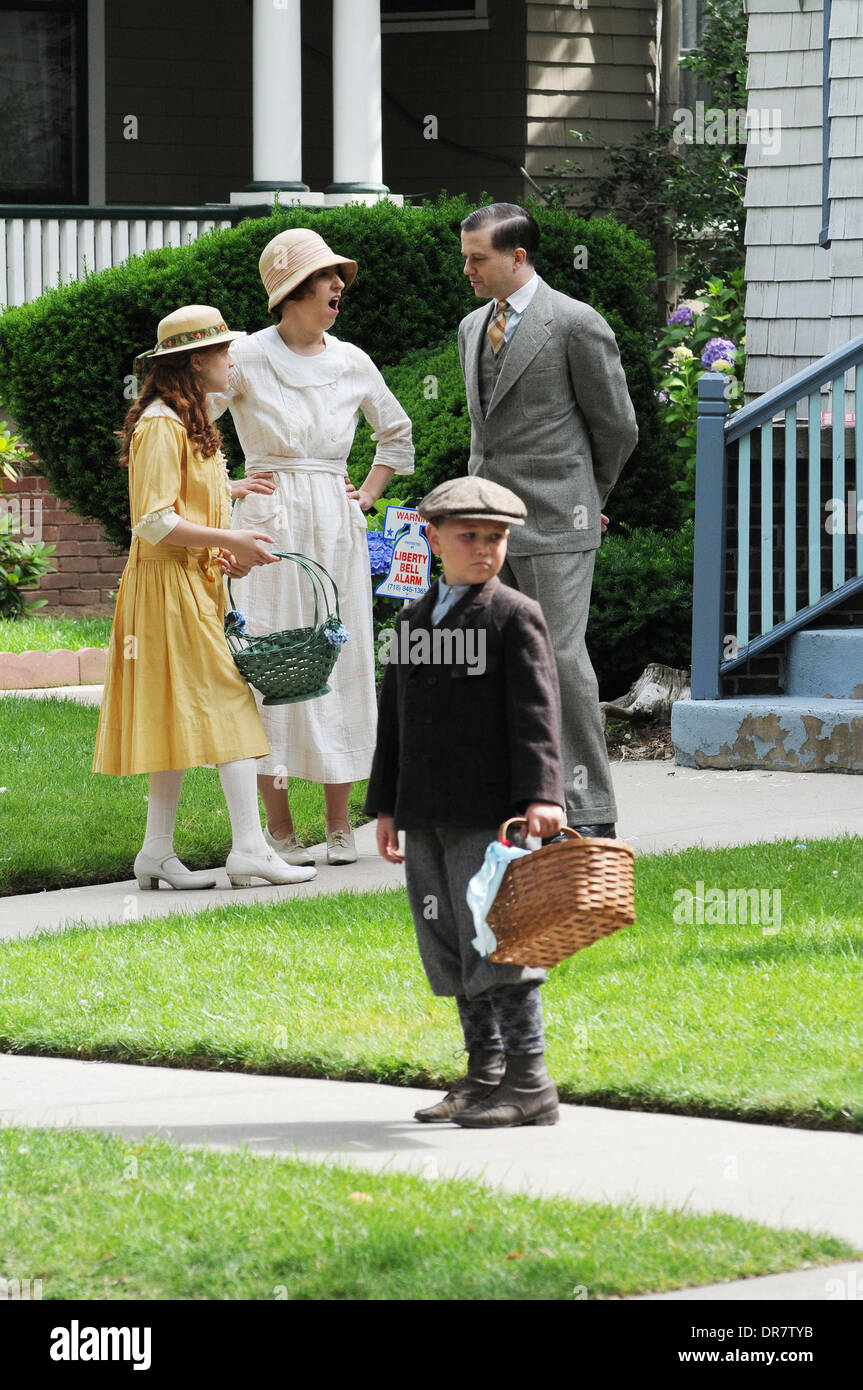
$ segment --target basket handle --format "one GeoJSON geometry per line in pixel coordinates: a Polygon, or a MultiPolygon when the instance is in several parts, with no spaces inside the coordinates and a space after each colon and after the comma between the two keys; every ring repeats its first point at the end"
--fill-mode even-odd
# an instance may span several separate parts
{"type": "MultiPolygon", "coordinates": [[[[314,600],[314,627],[318,627],[319,615],[319,586],[321,593],[321,599],[326,607],[327,599],[322,582],[319,577],[304,560],[297,555],[291,555],[281,552],[272,552],[278,555],[295,559],[299,566],[304,570],[312,585],[314,600]]],[[[230,606],[234,608],[230,579],[228,579],[228,594],[230,606]]]]}
{"type": "MultiPolygon", "coordinates": [[[[516,816],[512,817],[501,823],[498,834],[498,840],[502,841],[509,838],[508,833],[509,827],[515,824],[521,824],[527,827],[527,822],[525,817],[516,816]]],[[[563,826],[560,833],[564,833],[574,839],[579,840],[583,838],[577,831],[567,826],[563,826]]]]}
{"type": "MultiPolygon", "coordinates": [[[[339,607],[338,589],[332,577],[322,564],[300,553],[273,551],[281,558],[291,558],[304,570],[312,585],[315,606],[314,615],[314,626],[318,627],[319,613],[319,589],[321,601],[328,611],[330,607],[325,587],[320,577],[312,566],[323,571],[332,586],[334,598],[336,618],[341,622],[339,607]]],[[[228,596],[230,607],[234,608],[230,578],[228,578],[228,596]]]]}
{"type": "MultiPolygon", "coordinates": [[[[314,571],[321,571],[326,577],[332,588],[336,618],[341,622],[339,603],[338,589],[332,577],[326,568],[319,562],[299,552],[287,552],[276,551],[273,552],[283,558],[290,558],[296,561],[306,572],[313,581],[313,589],[315,579],[320,586],[322,599],[329,612],[330,605],[327,596],[326,589],[319,575],[314,571]],[[314,570],[309,567],[313,566],[314,570]]],[[[315,626],[317,626],[317,589],[315,589],[316,601],[315,626]]]]}

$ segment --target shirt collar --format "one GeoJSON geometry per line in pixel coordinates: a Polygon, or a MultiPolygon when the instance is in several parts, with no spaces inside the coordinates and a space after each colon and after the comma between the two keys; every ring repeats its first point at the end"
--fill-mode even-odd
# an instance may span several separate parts
{"type": "Polygon", "coordinates": [[[540,278],[535,272],[530,280],[508,297],[508,302],[514,312],[518,314],[522,314],[531,301],[539,286],[540,278]]]}
{"type": "Polygon", "coordinates": [[[470,586],[468,583],[452,585],[448,585],[441,574],[438,581],[439,585],[439,598],[445,598],[451,590],[457,595],[462,595],[470,586]]]}

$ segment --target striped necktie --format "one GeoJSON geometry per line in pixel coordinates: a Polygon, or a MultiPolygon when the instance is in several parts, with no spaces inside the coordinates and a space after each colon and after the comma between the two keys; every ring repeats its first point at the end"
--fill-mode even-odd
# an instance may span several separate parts
{"type": "Polygon", "coordinates": [[[506,315],[506,309],[509,305],[506,299],[497,301],[497,313],[490,323],[487,330],[487,334],[494,356],[498,354],[505,341],[506,315]]]}

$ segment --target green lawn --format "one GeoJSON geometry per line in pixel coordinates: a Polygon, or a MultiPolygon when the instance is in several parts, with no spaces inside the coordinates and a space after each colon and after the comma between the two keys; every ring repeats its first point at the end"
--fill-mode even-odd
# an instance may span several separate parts
{"type": "Polygon", "coordinates": [[[184,1149],[160,1140],[135,1141],[80,1131],[0,1129],[0,1162],[3,1171],[1,1275],[42,1280],[42,1299],[183,1300],[554,1300],[593,1299],[690,1286],[854,1259],[855,1250],[834,1237],[770,1229],[725,1215],[697,1215],[651,1207],[603,1205],[503,1194],[471,1182],[366,1172],[260,1155],[184,1149]]]}
{"type": "MultiPolygon", "coordinates": [[[[863,1024],[860,1010],[861,928],[857,840],[847,837],[797,850],[789,843],[638,858],[636,868],[638,922],[555,968],[544,991],[550,1067],[564,1098],[575,1102],[863,1131],[863,1024]],[[686,926],[673,921],[675,892],[700,880],[709,885],[782,887],[782,924],[777,932],[757,926],[686,926]]],[[[398,891],[252,903],[239,897],[230,907],[27,939],[0,945],[0,1050],[185,1066],[348,1078],[426,1086],[450,1082],[463,1067],[453,1001],[432,997],[419,962],[405,893],[398,891]]]]}
{"type": "Polygon", "coordinates": [[[111,625],[111,617],[65,618],[54,616],[33,616],[14,620],[0,618],[0,652],[46,651],[58,648],[77,650],[86,647],[108,647],[111,625]]]}
{"type": "MultiPolygon", "coordinates": [[[[143,840],[146,822],[148,781],[146,776],[116,777],[91,772],[98,709],[68,700],[5,696],[0,705],[0,895],[131,879],[134,860],[143,840]]],[[[223,865],[230,847],[230,821],[216,769],[189,769],[184,780],[174,846],[190,869],[223,865]]],[[[325,836],[324,795],[320,784],[291,782],[290,797],[296,828],[307,843],[321,843],[325,836]]],[[[353,824],[360,820],[366,781],[355,783],[349,807],[353,824]]]]}

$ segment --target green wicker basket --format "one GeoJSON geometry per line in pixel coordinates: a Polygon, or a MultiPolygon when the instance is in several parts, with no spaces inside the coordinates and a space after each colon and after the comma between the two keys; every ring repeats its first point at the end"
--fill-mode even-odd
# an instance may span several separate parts
{"type": "Polygon", "coordinates": [[[230,578],[228,582],[228,594],[232,612],[225,617],[226,639],[237,666],[244,678],[264,695],[264,705],[272,705],[297,702],[318,697],[332,691],[328,681],[343,643],[347,636],[341,622],[337,587],[328,571],[319,563],[300,553],[274,551],[282,558],[293,560],[303,569],[312,584],[315,605],[313,625],[257,636],[248,636],[240,628],[234,615],[230,578]],[[330,606],[323,581],[318,571],[322,572],[332,587],[334,608],[330,606]],[[319,623],[319,593],[328,615],[319,623]]]}

